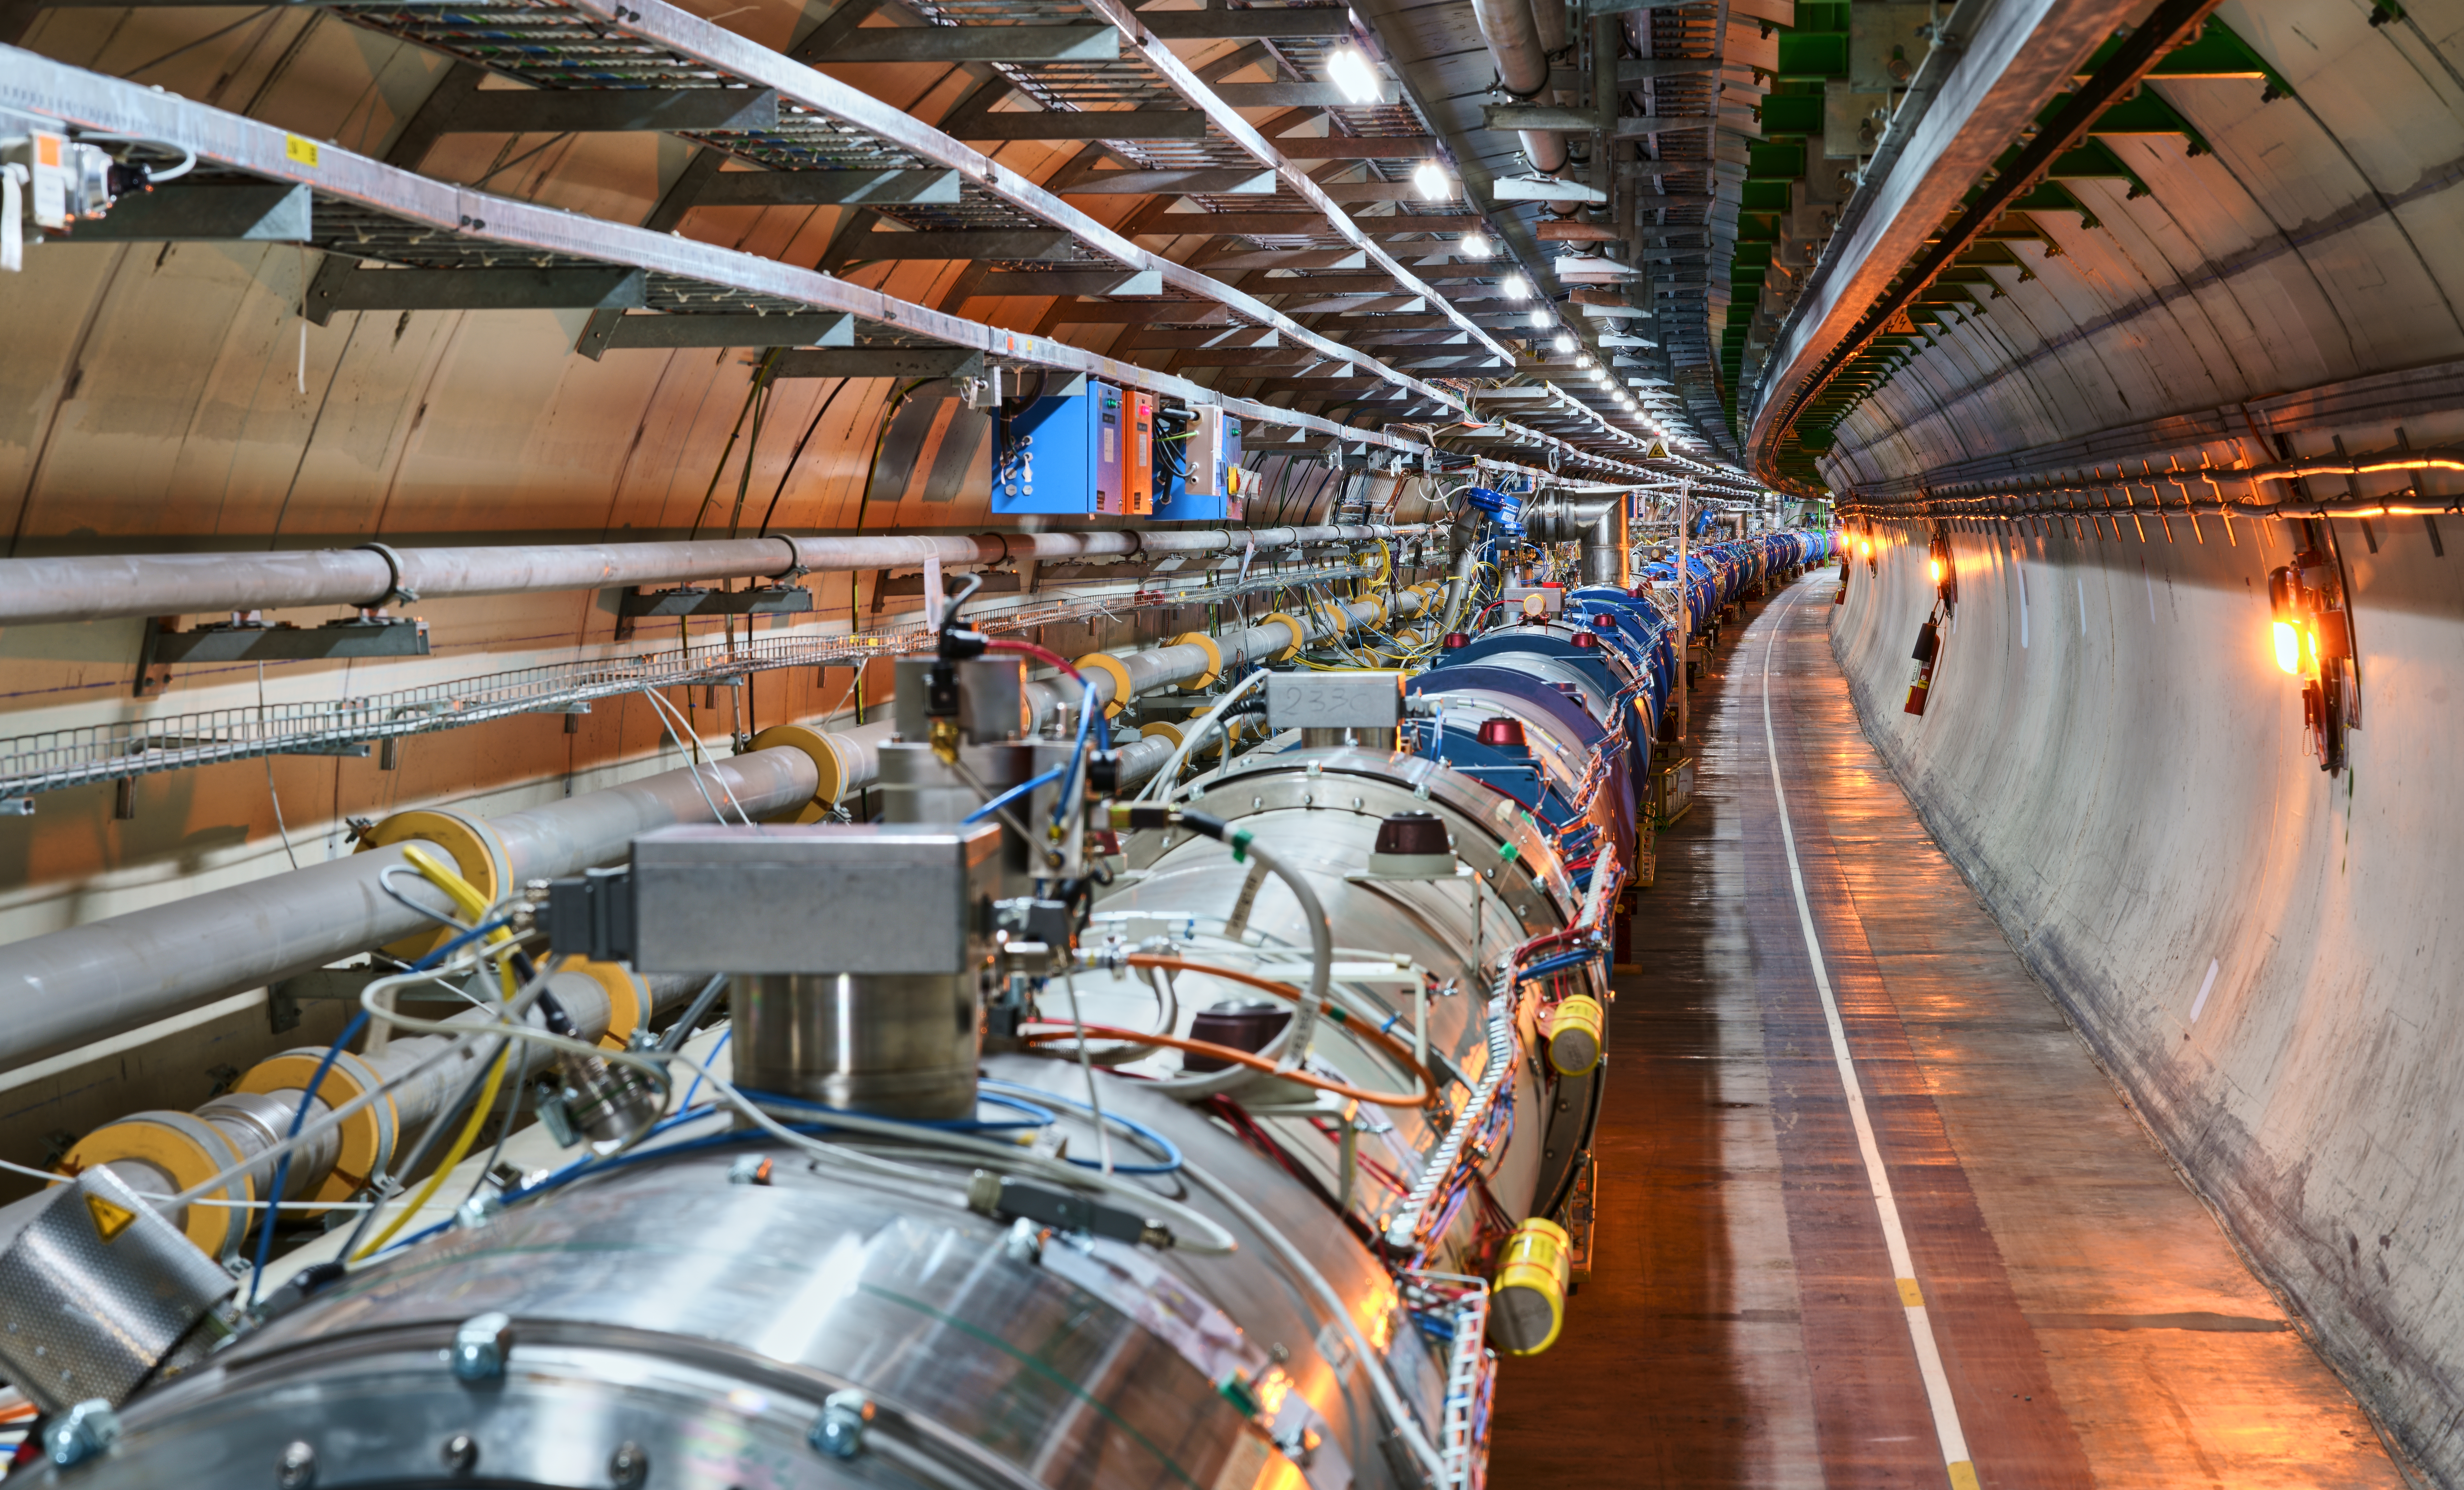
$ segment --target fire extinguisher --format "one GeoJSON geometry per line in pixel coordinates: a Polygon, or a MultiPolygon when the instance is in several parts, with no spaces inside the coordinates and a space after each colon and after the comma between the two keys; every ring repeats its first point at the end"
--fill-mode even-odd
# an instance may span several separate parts
{"type": "Polygon", "coordinates": [[[1935,672],[1940,647],[1939,619],[1937,615],[1930,615],[1921,625],[1912,655],[1915,665],[1903,712],[1912,715],[1924,715],[1930,686],[1935,672]]]}

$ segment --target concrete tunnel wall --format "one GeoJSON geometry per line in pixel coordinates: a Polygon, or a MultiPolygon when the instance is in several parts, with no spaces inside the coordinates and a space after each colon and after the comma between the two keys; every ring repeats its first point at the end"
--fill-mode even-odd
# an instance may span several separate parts
{"type": "Polygon", "coordinates": [[[2231,543],[2211,517],[2203,537],[2105,540],[1996,529],[1950,533],[1961,599],[1923,718],[1903,712],[1913,642],[1932,599],[1923,528],[1878,528],[1875,571],[1856,564],[1846,604],[1833,609],[1833,644],[1866,728],[1931,830],[2169,1152],[2393,1437],[2443,1484],[2464,1478],[2464,882],[2453,854],[2464,838],[2464,799],[2453,789],[2464,708],[2453,671],[2464,648],[2464,556],[2438,557],[2419,518],[2333,524],[2349,578],[2362,682],[2362,727],[2350,735],[2351,771],[2330,778],[2307,752],[2298,684],[2273,664],[2265,571],[2291,559],[2297,529],[2237,521],[2231,543]]]}

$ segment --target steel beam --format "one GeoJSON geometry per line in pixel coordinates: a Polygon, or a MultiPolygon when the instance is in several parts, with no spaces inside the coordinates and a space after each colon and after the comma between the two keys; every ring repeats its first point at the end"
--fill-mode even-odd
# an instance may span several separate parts
{"type": "Polygon", "coordinates": [[[1114,324],[1189,326],[1221,326],[1230,324],[1229,309],[1220,304],[1177,300],[1131,303],[1064,302],[1053,311],[1055,324],[1114,324]]]}
{"type": "MultiPolygon", "coordinates": [[[[1310,271],[1365,270],[1368,262],[1365,250],[1342,250],[1266,251],[1239,252],[1204,260],[1200,266],[1211,273],[1228,270],[1306,270],[1310,271]]],[[[1391,288],[1392,280],[1386,280],[1379,288],[1391,288]]]]}
{"type": "MultiPolygon", "coordinates": [[[[1369,107],[1334,83],[1319,81],[1213,84],[1213,92],[1226,103],[1238,108],[1262,107],[1297,108],[1369,107]]],[[[1400,100],[1400,84],[1380,78],[1374,104],[1392,106],[1400,100]]]]}
{"type": "Polygon", "coordinates": [[[1020,63],[1111,62],[1120,58],[1119,33],[1109,26],[1020,26],[864,27],[837,41],[827,61],[835,64],[926,62],[947,64],[1008,62],[1020,63]]]}
{"type": "Polygon", "coordinates": [[[1199,167],[1184,169],[1094,171],[1051,186],[1060,195],[1274,195],[1278,178],[1271,170],[1238,167],[1199,167]]]}
{"type": "Polygon", "coordinates": [[[776,129],[779,121],[778,94],[772,89],[707,88],[666,90],[615,88],[592,90],[474,90],[459,101],[437,126],[440,133],[746,132],[776,129]]]}
{"type": "Polygon", "coordinates": [[[947,128],[955,139],[989,141],[1199,140],[1205,136],[1207,122],[1204,115],[1192,110],[1126,110],[1071,112],[1041,111],[983,112],[947,128]]]}
{"type": "Polygon", "coordinates": [[[1298,138],[1277,138],[1269,143],[1287,159],[1298,161],[1381,160],[1436,158],[1435,141],[1430,136],[1412,136],[1363,138],[1335,136],[1298,138]]]}
{"type": "Polygon", "coordinates": [[[1074,256],[1073,235],[1063,230],[996,229],[920,231],[873,231],[843,239],[833,246],[832,257],[843,262],[898,260],[1071,260],[1074,256]]]}
{"type": "Polygon", "coordinates": [[[693,199],[693,207],[773,206],[837,206],[957,205],[960,199],[960,177],[954,169],[920,170],[779,171],[721,171],[708,177],[693,199]]]}
{"type": "MultiPolygon", "coordinates": [[[[12,48],[0,48],[0,105],[97,132],[197,142],[201,160],[259,178],[336,193],[429,234],[526,256],[553,255],[610,266],[619,276],[637,270],[680,277],[731,294],[790,301],[899,326],[914,336],[1012,361],[1105,378],[1185,400],[1218,403],[1242,419],[1315,430],[1329,423],[1306,411],[1258,405],[1043,337],[993,327],[850,283],[839,276],[680,237],[441,183],[218,109],[12,48]]],[[[1032,183],[894,107],[725,30],[666,9],[620,11],[613,0],[567,0],[592,22],[672,50],[719,75],[777,89],[781,97],[928,161],[956,169],[988,193],[1131,266],[1158,271],[1168,286],[1215,302],[1219,325],[1234,309],[1330,356],[1367,360],[1248,295],[1153,253],[1032,183]]],[[[1089,320],[1196,325],[1203,312],[1150,304],[1113,307],[1089,320]]],[[[1215,101],[1208,116],[1263,159],[1275,154],[1253,128],[1215,101]]],[[[1155,42],[1144,55],[1185,93],[1203,91],[1168,49],[1155,42]]],[[[1460,396],[1407,380],[1409,391],[1438,407],[1460,407],[1460,396]]],[[[1380,430],[1362,437],[1396,449],[1417,449],[1421,442],[1380,430]]],[[[340,289],[309,308],[328,318],[340,289]]],[[[1613,470],[1617,463],[1573,449],[1576,458],[1613,470]]],[[[347,279],[418,272],[359,270],[347,279]]],[[[1117,5],[1089,0],[1110,17],[1117,5]]]]}
{"type": "MultiPolygon", "coordinates": [[[[1251,236],[1333,236],[1335,230],[1324,215],[1312,212],[1166,213],[1151,219],[1139,230],[1143,233],[1233,233],[1251,236]]],[[[1393,237],[1430,232],[1460,232],[1485,228],[1485,219],[1473,214],[1397,214],[1351,218],[1352,226],[1365,236],[1393,237]]],[[[1393,289],[1397,282],[1390,277],[1384,285],[1393,289]]]]}
{"type": "Polygon", "coordinates": [[[554,270],[492,268],[468,270],[361,269],[311,288],[308,318],[321,325],[339,311],[480,311],[495,310],[644,308],[647,274],[639,269],[605,268],[554,270]]]}
{"type": "Polygon", "coordinates": [[[1143,329],[1131,333],[1119,345],[1123,351],[1161,350],[1196,348],[1272,348],[1282,346],[1281,334],[1270,328],[1237,328],[1229,330],[1192,328],[1188,329],[1143,329]]]}
{"type": "Polygon", "coordinates": [[[1132,271],[1115,267],[1086,270],[1062,270],[1046,272],[995,272],[984,274],[970,293],[971,296],[1157,296],[1165,293],[1161,275],[1154,271],[1132,271]]]}
{"type": "Polygon", "coordinates": [[[1342,6],[1260,7],[1240,11],[1213,8],[1199,11],[1136,11],[1133,19],[1154,36],[1165,40],[1246,40],[1298,38],[1340,38],[1352,34],[1353,21],[1349,8],[1342,6]]]}
{"type": "Polygon", "coordinates": [[[718,347],[851,347],[856,318],[846,315],[811,314],[766,316],[734,313],[622,316],[614,319],[604,338],[586,330],[576,350],[595,360],[605,350],[718,347]]]}
{"type": "Polygon", "coordinates": [[[979,374],[985,363],[982,354],[961,348],[918,347],[911,348],[864,348],[789,351],[773,365],[773,378],[912,379],[954,378],[979,374]]]}
{"type": "Polygon", "coordinates": [[[102,218],[78,221],[71,230],[46,242],[310,241],[312,222],[312,193],[308,187],[252,182],[248,183],[163,186],[146,193],[122,196],[102,218]]]}

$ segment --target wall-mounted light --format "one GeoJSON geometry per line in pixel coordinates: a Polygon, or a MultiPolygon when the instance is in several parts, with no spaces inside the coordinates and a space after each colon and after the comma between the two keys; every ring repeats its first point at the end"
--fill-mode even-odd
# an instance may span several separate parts
{"type": "Polygon", "coordinates": [[[2288,675],[2298,675],[2303,670],[2303,651],[2299,609],[2299,581],[2290,566],[2281,566],[2271,571],[2268,578],[2275,659],[2279,668],[2288,675]]]}
{"type": "Polygon", "coordinates": [[[1347,46],[1336,50],[1329,58],[1328,66],[1331,78],[1347,98],[1356,104],[1373,104],[1381,101],[1382,91],[1375,71],[1364,55],[1357,48],[1347,46]]]}

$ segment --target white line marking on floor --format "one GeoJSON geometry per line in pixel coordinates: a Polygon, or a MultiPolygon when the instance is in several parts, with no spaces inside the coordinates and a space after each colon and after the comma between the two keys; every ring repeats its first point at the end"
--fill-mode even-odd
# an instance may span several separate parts
{"type": "Polygon", "coordinates": [[[1767,633],[1762,683],[1762,710],[1767,750],[1796,909],[1840,1079],[1903,1306],[1949,1481],[1953,1486],[1973,1487],[1977,1481],[1947,1374],[1921,1291],[1887,1172],[1881,1155],[1810,907],[1778,762],[1771,702],[1771,655],[1781,624],[1798,596],[1793,587],[1767,633]]]}
{"type": "Polygon", "coordinates": [[[2196,997],[2189,1017],[2191,1023],[2195,1023],[2203,1010],[2217,977],[2219,963],[2217,959],[2212,959],[2196,997]]]}

